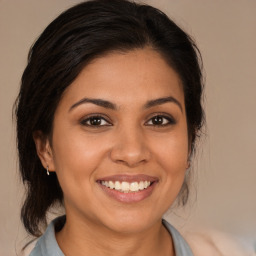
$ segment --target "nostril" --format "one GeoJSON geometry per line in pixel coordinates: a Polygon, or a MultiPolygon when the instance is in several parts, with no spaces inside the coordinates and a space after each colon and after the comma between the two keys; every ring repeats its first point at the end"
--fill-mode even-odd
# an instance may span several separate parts
{"type": "Polygon", "coordinates": [[[150,158],[150,154],[148,150],[145,148],[141,147],[139,148],[128,146],[123,148],[119,147],[113,148],[110,153],[110,157],[112,160],[113,161],[117,163],[132,167],[141,164],[148,162],[150,158]]]}

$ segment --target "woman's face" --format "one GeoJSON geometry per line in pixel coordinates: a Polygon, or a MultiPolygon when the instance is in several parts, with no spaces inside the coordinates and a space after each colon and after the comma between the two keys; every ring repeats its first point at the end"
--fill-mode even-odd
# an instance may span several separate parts
{"type": "Polygon", "coordinates": [[[147,48],[121,53],[113,53],[97,59],[83,69],[77,78],[66,90],[57,108],[54,119],[52,143],[52,160],[48,164],[51,170],[56,171],[58,179],[64,194],[64,201],[68,220],[110,229],[114,231],[128,233],[146,229],[159,222],[164,214],[176,198],[183,182],[187,166],[188,152],[188,145],[187,126],[182,85],[177,74],[156,51],[147,48]]]}

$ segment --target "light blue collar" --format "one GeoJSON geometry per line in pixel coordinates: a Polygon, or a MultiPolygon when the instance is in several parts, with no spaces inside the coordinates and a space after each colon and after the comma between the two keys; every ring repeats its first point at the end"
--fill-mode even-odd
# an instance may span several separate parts
{"type": "MultiPolygon", "coordinates": [[[[55,219],[50,223],[45,232],[43,236],[40,237],[32,251],[29,256],[64,256],[63,252],[60,249],[56,240],[55,233],[55,226],[59,224],[63,226],[65,222],[65,216],[62,216],[55,219]]],[[[193,256],[193,254],[188,244],[187,243],[176,229],[170,224],[165,220],[162,220],[163,224],[169,232],[171,235],[173,240],[175,251],[175,255],[178,256],[193,256]]]]}

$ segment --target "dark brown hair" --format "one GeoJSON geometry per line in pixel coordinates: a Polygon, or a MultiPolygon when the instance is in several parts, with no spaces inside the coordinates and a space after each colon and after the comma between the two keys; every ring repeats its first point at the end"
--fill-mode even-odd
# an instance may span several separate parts
{"type": "MultiPolygon", "coordinates": [[[[27,231],[33,235],[37,236],[41,234],[40,225],[46,223],[46,214],[50,207],[57,203],[62,204],[63,194],[55,174],[47,175],[38,157],[33,139],[33,133],[39,130],[47,136],[51,135],[54,113],[64,91],[74,80],[85,66],[92,60],[109,52],[118,50],[126,52],[131,50],[150,46],[162,55],[173,69],[178,73],[183,85],[189,137],[193,151],[196,138],[199,134],[204,117],[201,105],[201,96],[203,87],[202,82],[200,53],[192,39],[180,28],[162,12],[150,6],[136,3],[125,0],[94,0],[79,4],[67,10],[58,17],[48,26],[30,49],[27,66],[22,77],[20,91],[16,103],[17,133],[17,140],[19,156],[20,172],[26,188],[26,198],[21,211],[22,220],[27,231]]],[[[185,204],[188,197],[188,186],[185,180],[180,193],[180,203],[185,204]]]]}

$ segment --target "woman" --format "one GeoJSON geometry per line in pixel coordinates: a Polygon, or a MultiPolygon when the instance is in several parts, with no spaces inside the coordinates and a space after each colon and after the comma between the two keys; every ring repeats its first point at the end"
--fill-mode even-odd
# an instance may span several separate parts
{"type": "Polygon", "coordinates": [[[18,145],[21,175],[28,190],[21,214],[24,225],[29,233],[40,238],[34,242],[29,255],[193,255],[188,244],[177,231],[161,217],[176,200],[183,205],[187,202],[189,192],[188,185],[190,161],[203,121],[203,111],[201,105],[202,81],[198,50],[191,38],[164,14],[155,8],[123,0],[96,0],[82,3],[64,12],[48,26],[30,50],[28,64],[24,72],[16,109],[18,145]],[[55,219],[42,234],[46,224],[46,214],[53,207],[64,206],[65,216],[55,219]]]}

